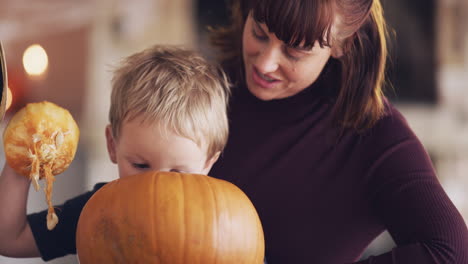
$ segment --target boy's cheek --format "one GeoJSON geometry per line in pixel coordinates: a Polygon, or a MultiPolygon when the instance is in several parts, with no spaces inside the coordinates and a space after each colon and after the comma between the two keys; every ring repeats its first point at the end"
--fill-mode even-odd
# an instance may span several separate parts
{"type": "Polygon", "coordinates": [[[119,171],[119,178],[123,178],[129,176],[127,175],[135,174],[138,172],[130,165],[132,164],[126,164],[118,163],[119,171]]]}

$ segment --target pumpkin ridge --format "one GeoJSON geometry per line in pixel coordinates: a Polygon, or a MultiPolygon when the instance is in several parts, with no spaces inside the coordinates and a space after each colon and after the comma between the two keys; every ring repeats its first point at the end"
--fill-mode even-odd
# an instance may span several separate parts
{"type": "MultiPolygon", "coordinates": [[[[215,194],[215,186],[212,184],[211,179],[207,178],[205,178],[205,180],[208,184],[210,186],[209,190],[210,189],[212,196],[212,200],[214,201],[214,205],[216,206],[213,207],[215,212],[214,213],[215,216],[219,216],[218,201],[215,194]]],[[[220,235],[219,231],[218,233],[218,228],[214,229],[216,233],[214,237],[216,237],[215,244],[215,245],[219,245],[220,235]]],[[[215,250],[214,259],[214,263],[216,263],[218,262],[219,250],[215,250]]],[[[216,227],[218,227],[219,226],[218,219],[217,217],[213,217],[212,215],[212,217],[214,221],[213,225],[216,227]]]]}
{"type": "MultiPolygon", "coordinates": [[[[183,235],[182,237],[186,238],[187,236],[187,228],[188,226],[187,215],[189,215],[187,212],[188,209],[187,204],[188,204],[187,197],[185,194],[187,190],[185,180],[183,179],[184,175],[185,174],[179,174],[178,176],[182,184],[182,189],[181,196],[182,194],[183,206],[184,206],[182,212],[183,212],[183,216],[184,224],[182,225],[183,229],[183,235]]],[[[189,263],[185,261],[186,255],[187,239],[184,239],[184,241],[182,244],[183,248],[182,252],[183,252],[182,258],[183,262],[181,263],[189,263]]],[[[186,179],[190,180],[190,177],[186,179]]]]}
{"type": "Polygon", "coordinates": [[[156,223],[155,222],[159,218],[155,217],[155,211],[154,209],[157,203],[156,198],[157,200],[157,195],[154,195],[154,191],[157,187],[158,179],[159,178],[154,175],[156,174],[151,174],[151,182],[149,185],[150,196],[149,199],[150,203],[149,210],[150,219],[152,219],[151,224],[151,248],[154,252],[158,252],[156,248],[157,246],[155,231],[155,227],[156,223]]]}

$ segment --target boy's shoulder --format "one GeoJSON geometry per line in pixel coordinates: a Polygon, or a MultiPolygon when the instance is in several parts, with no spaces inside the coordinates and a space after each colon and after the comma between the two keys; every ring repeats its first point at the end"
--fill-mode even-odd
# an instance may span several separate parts
{"type": "Polygon", "coordinates": [[[45,261],[71,254],[76,254],[76,246],[75,244],[76,230],[79,217],[83,208],[92,195],[105,185],[108,182],[102,182],[94,185],[93,189],[68,200],[61,205],[55,206],[57,214],[60,220],[55,229],[51,231],[47,230],[46,220],[47,210],[27,215],[27,219],[37,246],[41,254],[43,260],[45,261]]]}
{"type": "Polygon", "coordinates": [[[91,192],[95,192],[99,190],[101,188],[109,182],[101,182],[96,184],[95,184],[91,192]]]}

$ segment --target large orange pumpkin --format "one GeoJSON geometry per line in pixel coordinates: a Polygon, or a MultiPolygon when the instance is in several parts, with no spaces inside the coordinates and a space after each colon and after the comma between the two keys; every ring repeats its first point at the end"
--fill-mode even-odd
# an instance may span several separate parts
{"type": "Polygon", "coordinates": [[[39,190],[39,179],[46,179],[45,193],[48,205],[47,226],[49,230],[53,229],[58,222],[52,203],[51,199],[53,184],[56,175],[65,171],[74,158],[77,148],[79,137],[79,130],[75,121],[68,110],[50,102],[44,101],[45,102],[30,103],[18,111],[9,122],[4,132],[3,137],[6,160],[9,165],[18,173],[31,179],[36,190],[39,190]]]}
{"type": "Polygon", "coordinates": [[[264,251],[264,239],[262,227],[256,211],[250,200],[241,190],[231,183],[204,175],[169,172],[147,172],[116,180],[105,185],[91,197],[82,211],[78,224],[76,245],[78,257],[81,264],[115,263],[170,264],[255,264],[263,263],[264,251]]]}

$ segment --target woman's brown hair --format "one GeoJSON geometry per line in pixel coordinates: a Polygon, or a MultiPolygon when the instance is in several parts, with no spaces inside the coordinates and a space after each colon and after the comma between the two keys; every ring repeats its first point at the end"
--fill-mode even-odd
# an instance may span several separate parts
{"type": "Polygon", "coordinates": [[[387,31],[380,0],[233,0],[231,7],[231,22],[228,27],[220,28],[213,31],[212,40],[214,45],[219,48],[221,63],[235,83],[243,80],[242,45],[242,32],[245,21],[250,11],[255,20],[266,25],[270,31],[287,44],[296,45],[300,43],[306,46],[312,46],[317,41],[322,46],[331,46],[339,55],[334,59],[338,67],[332,67],[333,73],[339,80],[339,86],[333,109],[334,119],[342,128],[351,128],[361,131],[371,127],[385,114],[383,88],[385,81],[385,69],[387,57],[387,48],[386,41],[387,31]]]}

